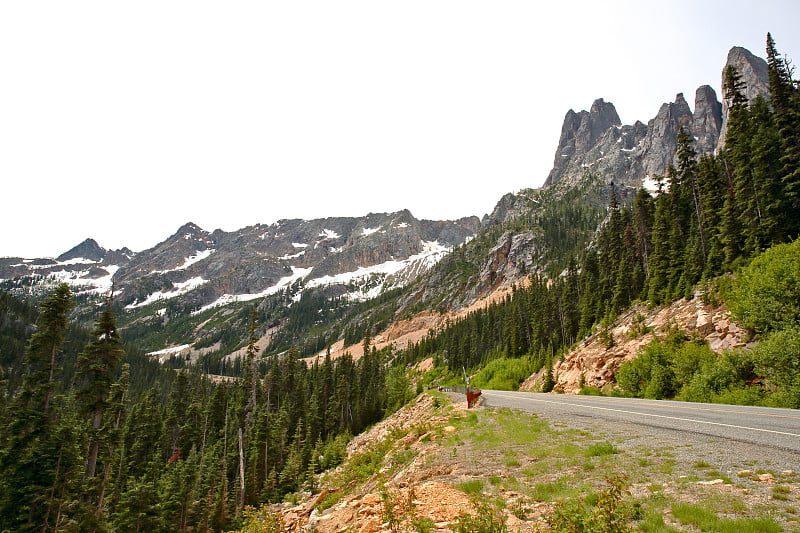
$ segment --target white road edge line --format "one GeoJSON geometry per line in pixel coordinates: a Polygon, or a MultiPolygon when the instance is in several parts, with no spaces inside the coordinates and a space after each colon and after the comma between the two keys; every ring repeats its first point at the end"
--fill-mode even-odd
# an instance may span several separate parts
{"type": "Polygon", "coordinates": [[[651,414],[612,408],[593,406],[568,402],[560,402],[533,398],[526,396],[511,396],[495,393],[490,394],[508,399],[522,399],[530,401],[548,403],[560,405],[566,405],[582,407],[590,409],[604,410],[636,415],[668,419],[712,425],[728,427],[738,429],[750,430],[776,434],[796,437],[800,437],[800,434],[796,434],[759,428],[755,428],[728,424],[711,422],[685,418],[662,415],[651,414]]]}

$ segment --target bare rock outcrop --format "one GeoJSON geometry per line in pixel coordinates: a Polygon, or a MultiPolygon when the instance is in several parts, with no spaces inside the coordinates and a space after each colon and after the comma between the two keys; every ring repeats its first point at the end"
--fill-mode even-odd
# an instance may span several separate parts
{"type": "MultiPolygon", "coordinates": [[[[733,321],[729,311],[724,305],[712,306],[699,297],[690,300],[682,299],[667,307],[649,310],[644,306],[636,306],[621,317],[604,332],[599,331],[587,338],[561,360],[553,365],[553,374],[557,384],[553,391],[574,394],[580,392],[581,380],[587,385],[602,388],[615,383],[616,372],[623,363],[638,356],[646,345],[655,339],[665,337],[672,327],[676,327],[689,336],[703,338],[712,350],[719,353],[725,350],[747,346],[747,332],[733,321]]],[[[544,377],[544,371],[540,371],[528,378],[519,389],[526,391],[540,390],[544,377]]]]}

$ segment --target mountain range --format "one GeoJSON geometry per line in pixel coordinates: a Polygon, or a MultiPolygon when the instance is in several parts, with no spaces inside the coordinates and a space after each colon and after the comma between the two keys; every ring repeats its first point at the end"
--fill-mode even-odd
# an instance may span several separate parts
{"type": "MultiPolygon", "coordinates": [[[[188,315],[242,301],[254,300],[292,289],[296,299],[301,289],[323,288],[327,294],[353,301],[369,300],[392,288],[412,286],[395,311],[398,315],[410,309],[439,306],[454,309],[465,306],[501,287],[518,281],[534,271],[544,272],[556,262],[553,239],[548,240],[543,226],[548,207],[559,201],[576,202],[584,206],[597,205],[596,215],[587,230],[587,241],[602,221],[604,207],[612,193],[627,202],[640,186],[652,187],[653,178],[664,174],[676,155],[676,136],[681,127],[693,136],[698,153],[715,153],[724,144],[729,111],[708,84],[696,89],[693,111],[681,92],[673,102],[663,104],[651,120],[623,126],[613,104],[599,98],[587,110],[566,112],[552,169],[542,187],[504,195],[490,215],[442,221],[419,220],[406,210],[393,213],[373,213],[360,217],[281,220],[273,224],[251,226],[232,232],[205,230],[192,223],[185,224],[165,240],[144,251],[106,250],[90,238],[55,258],[0,258],[0,289],[21,293],[43,291],[57,282],[66,282],[89,302],[113,293],[115,301],[129,311],[144,309],[154,315],[163,314],[168,305],[171,314],[188,315]],[[524,217],[535,222],[515,229],[514,221],[524,217]]],[[[734,65],[743,76],[748,98],[769,97],[766,61],[736,46],[728,54],[726,65],[734,65]]]]}

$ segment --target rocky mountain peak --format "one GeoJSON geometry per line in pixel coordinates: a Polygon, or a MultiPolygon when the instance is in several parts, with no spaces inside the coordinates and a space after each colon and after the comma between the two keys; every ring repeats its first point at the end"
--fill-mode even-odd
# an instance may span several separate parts
{"type": "MultiPolygon", "coordinates": [[[[768,66],[765,60],[753,54],[747,49],[740,47],[732,47],[728,54],[726,63],[722,70],[721,78],[724,85],[725,71],[729,65],[734,66],[743,79],[745,95],[750,102],[759,96],[769,100],[769,81],[768,66]]],[[[717,149],[723,148],[725,135],[727,128],[728,106],[727,101],[723,100],[722,107],[722,127],[717,149]]]]}
{"type": "Polygon", "coordinates": [[[643,145],[644,150],[642,166],[644,176],[651,175],[659,175],[663,174],[673,159],[677,147],[676,136],[681,127],[690,130],[692,125],[692,112],[682,93],[678,93],[673,103],[663,103],[655,118],[649,121],[647,135],[643,145]]]}
{"type": "Polygon", "coordinates": [[[745,94],[749,100],[755,99],[755,97],[760,95],[769,99],[769,83],[768,66],[765,60],[753,54],[747,49],[740,47],[733,47],[729,52],[725,66],[723,69],[722,78],[724,82],[724,72],[728,65],[734,66],[742,77],[745,87],[745,94]]]}
{"type": "Polygon", "coordinates": [[[57,261],[64,261],[82,258],[94,261],[100,261],[105,258],[107,251],[103,248],[93,239],[88,238],[68,251],[58,256],[57,261]]]}
{"type": "Polygon", "coordinates": [[[208,233],[196,224],[192,222],[188,222],[183,225],[177,230],[176,235],[182,234],[194,236],[206,235],[208,233]]]}
{"type": "Polygon", "coordinates": [[[716,148],[721,130],[722,126],[722,104],[718,101],[716,93],[709,85],[703,85],[697,89],[695,97],[695,110],[693,114],[691,132],[696,140],[695,148],[700,153],[712,153],[716,148]]]}
{"type": "Polygon", "coordinates": [[[573,160],[573,156],[585,154],[610,127],[622,125],[619,117],[613,104],[600,98],[594,101],[589,111],[583,111],[576,113],[571,109],[566,114],[554,162],[554,166],[544,185],[556,184],[566,172],[570,164],[573,160]]]}
{"type": "MultiPolygon", "coordinates": [[[[717,94],[710,86],[704,85],[696,89],[693,113],[683,93],[678,93],[673,102],[663,104],[646,126],[638,121],[632,126],[621,126],[614,105],[598,98],[588,111],[568,111],[564,121],[553,167],[545,182],[545,187],[557,184],[563,187],[574,186],[587,176],[601,176],[604,180],[636,187],[648,176],[662,175],[673,161],[677,145],[676,136],[682,126],[695,138],[695,148],[698,153],[713,153],[723,146],[727,117],[727,105],[719,100],[717,94]]],[[[746,87],[745,94],[751,100],[758,96],[769,97],[768,69],[765,61],[741,47],[733,47],[729,52],[726,64],[736,66],[746,87]]]]}
{"type": "Polygon", "coordinates": [[[605,102],[603,98],[599,98],[594,101],[589,112],[592,118],[593,126],[596,126],[598,135],[613,125],[621,125],[620,119],[613,104],[609,102],[605,102]]]}

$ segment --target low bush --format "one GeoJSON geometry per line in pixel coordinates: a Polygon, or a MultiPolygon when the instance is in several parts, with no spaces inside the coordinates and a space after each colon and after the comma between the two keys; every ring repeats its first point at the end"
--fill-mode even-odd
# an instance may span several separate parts
{"type": "Polygon", "coordinates": [[[635,518],[634,507],[623,503],[623,495],[625,491],[625,476],[615,476],[606,480],[608,487],[603,491],[583,499],[573,498],[556,502],[553,511],[545,518],[552,531],[559,533],[579,533],[588,532],[619,533],[631,531],[630,522],[635,518]]]}
{"type": "Polygon", "coordinates": [[[752,260],[750,264],[739,270],[734,278],[723,278],[720,282],[720,294],[739,322],[746,327],[758,333],[764,333],[800,325],[800,238],[791,243],[774,246],[752,260]]]}
{"type": "Polygon", "coordinates": [[[519,358],[501,358],[492,360],[472,378],[471,383],[476,387],[497,390],[517,390],[522,382],[540,369],[534,359],[530,357],[523,357],[519,358]]]}

